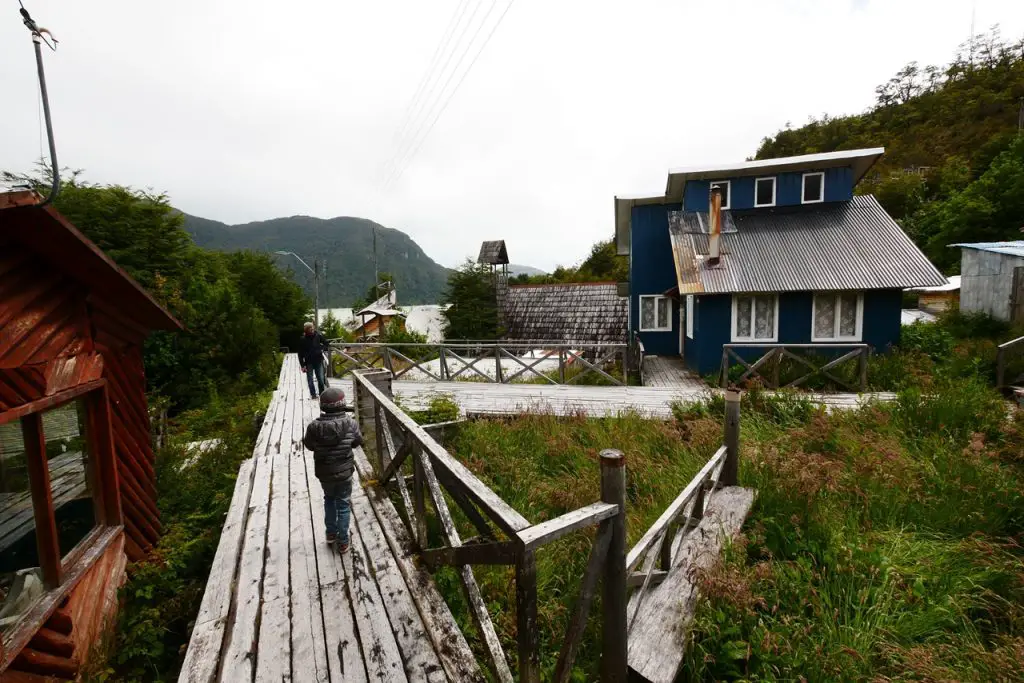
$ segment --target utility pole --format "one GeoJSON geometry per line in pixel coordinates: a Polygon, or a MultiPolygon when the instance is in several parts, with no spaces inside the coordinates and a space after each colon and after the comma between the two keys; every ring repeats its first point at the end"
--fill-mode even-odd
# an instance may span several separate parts
{"type": "Polygon", "coordinates": [[[314,324],[317,331],[319,331],[319,258],[315,257],[314,258],[314,324]]]}

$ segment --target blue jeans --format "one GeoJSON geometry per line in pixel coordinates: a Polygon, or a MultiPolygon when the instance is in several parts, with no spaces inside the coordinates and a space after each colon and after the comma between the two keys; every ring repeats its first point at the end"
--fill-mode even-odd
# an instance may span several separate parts
{"type": "Polygon", "coordinates": [[[327,535],[336,534],[341,544],[349,544],[349,527],[351,506],[350,501],[353,481],[349,478],[345,480],[321,482],[324,494],[324,502],[326,531],[327,535]]]}
{"type": "Polygon", "coordinates": [[[323,392],[326,386],[326,382],[323,365],[307,365],[306,369],[306,373],[308,385],[310,391],[311,397],[316,398],[318,394],[323,392]],[[317,387],[314,386],[314,372],[316,377],[317,387]],[[319,387],[319,392],[315,389],[319,387]]]}

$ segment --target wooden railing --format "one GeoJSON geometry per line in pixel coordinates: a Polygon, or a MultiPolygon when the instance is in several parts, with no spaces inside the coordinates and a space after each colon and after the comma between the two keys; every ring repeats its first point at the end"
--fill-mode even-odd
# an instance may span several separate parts
{"type": "Polygon", "coordinates": [[[635,331],[629,351],[630,355],[630,371],[636,372],[642,386],[644,383],[644,360],[646,353],[644,345],[639,333],[635,331]]]}
{"type": "Polygon", "coordinates": [[[734,364],[738,364],[746,369],[734,383],[739,384],[756,377],[768,388],[780,388],[780,370],[784,360],[791,359],[805,372],[782,385],[783,388],[795,387],[816,376],[827,378],[839,386],[858,391],[865,391],[867,387],[867,372],[870,347],[862,343],[839,344],[823,343],[791,344],[765,343],[731,343],[723,345],[722,363],[720,373],[721,387],[725,388],[730,385],[730,371],[734,364]],[[830,371],[854,359],[858,364],[856,378],[853,382],[838,377],[830,371]],[[793,351],[814,352],[824,352],[826,363],[819,365],[793,351]],[[742,352],[750,349],[767,350],[755,360],[749,361],[743,357],[742,352]],[[847,350],[841,355],[832,358],[836,351],[847,350]]]}
{"type": "Polygon", "coordinates": [[[623,343],[606,344],[527,341],[416,343],[365,342],[347,343],[340,340],[330,340],[331,369],[340,377],[358,370],[389,370],[396,379],[419,379],[439,381],[477,381],[499,383],[535,381],[552,384],[576,384],[588,376],[601,378],[613,385],[627,385],[627,345],[623,343]]]}
{"type": "Polygon", "coordinates": [[[538,524],[532,524],[452,456],[393,402],[391,391],[392,374],[385,370],[354,371],[355,408],[366,439],[365,451],[372,456],[376,491],[392,491],[405,512],[402,520],[427,566],[457,566],[466,598],[498,680],[511,683],[512,674],[472,570],[472,565],[510,565],[515,567],[519,681],[540,681],[539,627],[537,623],[537,590],[536,553],[548,544],[578,530],[598,525],[577,601],[557,660],[554,681],[568,681],[584,631],[598,580],[603,577],[602,619],[603,623],[602,680],[626,681],[626,644],[625,470],[622,452],[608,450],[601,453],[601,501],[538,524]],[[478,535],[464,541],[456,527],[445,495],[459,508],[478,535]],[[432,507],[440,532],[432,536],[427,523],[428,507],[432,507]]]}
{"type": "Polygon", "coordinates": [[[696,528],[716,491],[725,486],[736,486],[738,481],[740,392],[730,390],[725,392],[725,424],[724,445],[719,448],[677,497],[673,500],[662,514],[629,551],[626,560],[627,580],[629,587],[637,588],[628,617],[627,633],[635,621],[648,588],[661,582],[674,562],[675,555],[687,534],[696,528]]]}
{"type": "Polygon", "coordinates": [[[996,366],[996,388],[1002,389],[1008,386],[1018,378],[1014,378],[1006,379],[1008,360],[1013,353],[1024,353],[1024,336],[1018,338],[1005,342],[997,347],[996,366]]]}

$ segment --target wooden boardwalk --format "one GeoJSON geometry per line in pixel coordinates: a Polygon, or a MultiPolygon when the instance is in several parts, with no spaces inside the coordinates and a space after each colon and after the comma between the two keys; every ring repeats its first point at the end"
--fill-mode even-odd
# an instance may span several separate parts
{"type": "Polygon", "coordinates": [[[700,391],[707,387],[699,378],[695,377],[678,356],[646,356],[643,360],[643,385],[651,387],[673,387],[689,391],[700,391]]]}
{"type": "Polygon", "coordinates": [[[295,356],[288,355],[283,365],[280,379],[251,459],[243,462],[179,681],[313,681],[334,683],[372,681],[475,681],[484,679],[466,641],[428,573],[411,556],[412,542],[390,501],[359,483],[369,472],[369,464],[359,448],[352,499],[351,552],[341,557],[325,541],[322,489],[314,476],[312,454],[300,445],[306,424],[319,413],[318,403],[311,400],[295,356]]]}
{"type": "MultiPolygon", "coordinates": [[[[655,387],[591,386],[515,384],[452,381],[438,382],[394,381],[393,390],[407,408],[414,409],[426,408],[432,398],[442,395],[448,396],[458,404],[464,416],[512,416],[529,412],[546,412],[561,416],[581,414],[593,417],[614,417],[631,411],[651,419],[667,419],[672,417],[671,404],[694,402],[723,392],[701,384],[696,387],[663,386],[655,387]]],[[[871,401],[891,401],[896,394],[884,392],[860,394],[804,394],[809,400],[824,406],[829,410],[861,407],[871,401]]],[[[329,380],[332,385],[342,388],[348,397],[352,395],[352,381],[348,376],[329,380]]]]}

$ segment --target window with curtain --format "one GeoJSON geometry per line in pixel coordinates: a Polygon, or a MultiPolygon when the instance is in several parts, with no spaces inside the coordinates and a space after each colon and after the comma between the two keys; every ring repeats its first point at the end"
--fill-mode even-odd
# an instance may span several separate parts
{"type": "Polygon", "coordinates": [[[641,295],[640,300],[640,331],[671,331],[672,327],[671,320],[671,300],[667,297],[656,295],[641,295]]]}
{"type": "Polygon", "coordinates": [[[819,292],[814,295],[813,306],[813,341],[860,341],[862,335],[863,303],[863,295],[856,292],[819,292]]]}
{"type": "Polygon", "coordinates": [[[776,341],[778,336],[777,317],[777,294],[735,294],[733,298],[732,342],[747,342],[762,341],[767,342],[776,341]]]}

